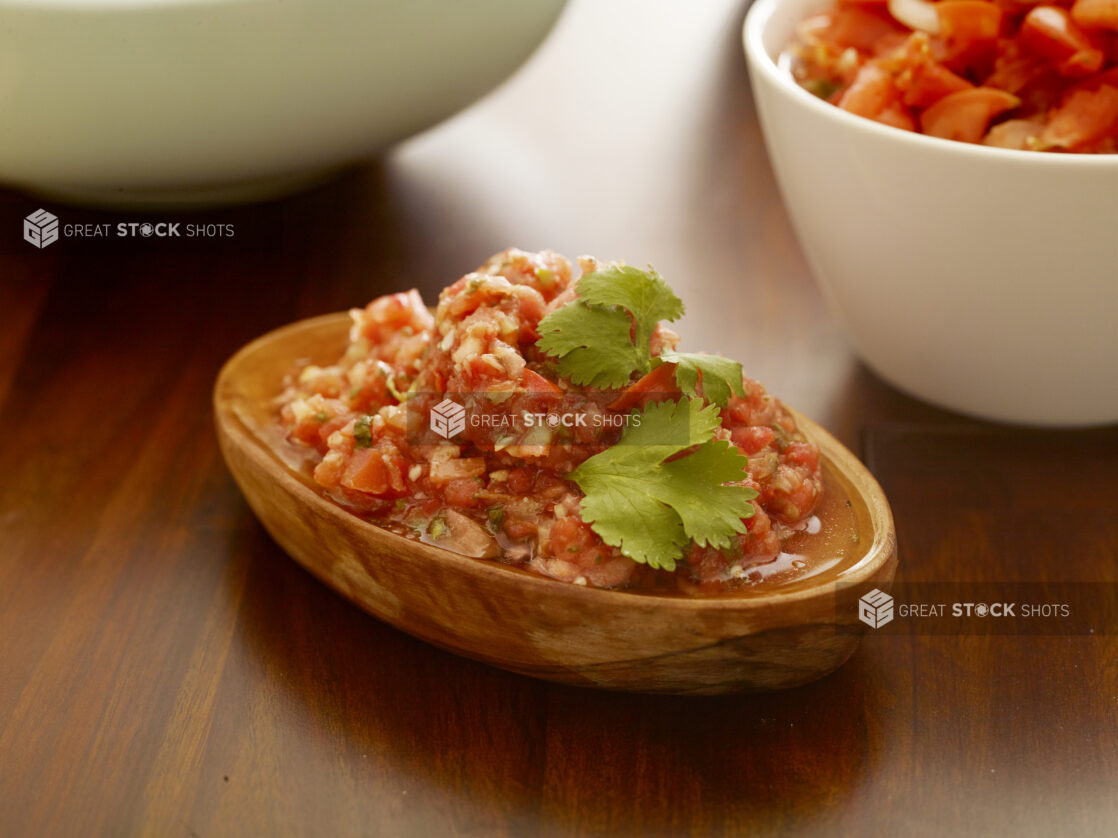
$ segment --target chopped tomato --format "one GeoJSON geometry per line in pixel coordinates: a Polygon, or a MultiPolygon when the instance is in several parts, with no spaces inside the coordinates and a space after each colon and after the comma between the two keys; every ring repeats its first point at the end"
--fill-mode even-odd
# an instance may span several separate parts
{"type": "Polygon", "coordinates": [[[968,80],[952,72],[941,64],[933,61],[925,61],[912,68],[898,78],[898,86],[902,91],[902,102],[907,106],[920,109],[926,108],[945,96],[975,87],[968,80]]]}
{"type": "Polygon", "coordinates": [[[350,394],[349,399],[350,408],[356,412],[375,412],[376,408],[394,399],[390,394],[388,383],[388,375],[381,374],[373,376],[350,394]]]}
{"type": "Polygon", "coordinates": [[[892,20],[886,12],[879,12],[861,5],[841,7],[834,12],[832,20],[827,32],[829,39],[842,46],[871,52],[879,40],[894,33],[903,31],[899,25],[892,20]]]}
{"type": "Polygon", "coordinates": [[[1022,23],[1019,36],[1023,44],[1036,53],[1051,61],[1062,75],[1073,77],[1082,77],[1098,72],[1103,65],[1105,56],[1091,41],[1072,19],[1067,10],[1054,6],[1043,5],[1034,7],[1025,17],[1022,23]]]}
{"type": "Polygon", "coordinates": [[[477,505],[479,501],[477,496],[480,485],[476,479],[470,478],[458,478],[448,482],[444,488],[444,494],[448,504],[458,507],[472,507],[477,505]]]}
{"type": "Polygon", "coordinates": [[[343,474],[344,463],[336,459],[325,458],[316,465],[313,472],[315,481],[328,489],[332,489],[338,486],[343,474]]]}
{"type": "Polygon", "coordinates": [[[966,51],[991,46],[1000,34],[1003,16],[1000,8],[995,4],[981,0],[944,0],[936,5],[936,12],[940,27],[940,34],[953,50],[966,51]]]}
{"type": "Polygon", "coordinates": [[[813,445],[797,442],[790,443],[785,452],[789,462],[799,465],[809,470],[813,470],[817,467],[819,460],[819,451],[817,447],[813,445]]]}
{"type": "Polygon", "coordinates": [[[1041,140],[1047,146],[1073,150],[1092,144],[1118,129],[1118,87],[1103,85],[1094,90],[1074,90],[1068,94],[1063,103],[1052,113],[1041,140]]]}
{"type": "Polygon", "coordinates": [[[676,364],[663,363],[629,386],[613,401],[607,406],[613,410],[624,411],[649,402],[679,397],[680,391],[675,379],[676,364]]]}
{"type": "Polygon", "coordinates": [[[1075,89],[1096,90],[1105,85],[1118,88],[1118,66],[1117,66],[1085,79],[1078,83],[1075,89]]]}
{"type": "Polygon", "coordinates": [[[477,477],[485,474],[486,466],[484,458],[477,457],[457,458],[441,460],[432,460],[430,470],[431,481],[435,483],[448,483],[455,480],[477,477]]]}
{"type": "Polygon", "coordinates": [[[880,112],[875,119],[881,123],[905,130],[912,131],[916,131],[916,121],[910,112],[899,102],[893,102],[880,112]]]}
{"type": "Polygon", "coordinates": [[[349,415],[342,415],[327,421],[320,426],[318,430],[318,436],[321,443],[325,445],[330,436],[335,432],[346,426],[353,418],[349,415]]]}
{"type": "Polygon", "coordinates": [[[388,483],[386,469],[380,451],[371,448],[355,449],[347,464],[341,479],[341,485],[354,490],[368,492],[379,495],[388,492],[388,483]]]}
{"type": "Polygon", "coordinates": [[[1071,10],[1071,16],[1078,25],[1087,29],[1106,29],[1118,31],[1118,0],[1076,0],[1071,10]]]}
{"type": "Polygon", "coordinates": [[[526,391],[537,394],[561,396],[563,392],[556,384],[528,368],[524,368],[521,373],[520,384],[526,391]]]}
{"type": "Polygon", "coordinates": [[[588,525],[575,517],[569,516],[556,521],[550,530],[550,548],[552,552],[580,565],[588,563],[593,564],[595,556],[601,557],[602,543],[588,525]]]}
{"type": "Polygon", "coordinates": [[[1044,59],[1025,47],[1017,38],[1003,40],[1000,44],[992,73],[984,81],[985,86],[995,87],[1011,93],[1018,94],[1054,72],[1044,59]]]}
{"type": "Polygon", "coordinates": [[[504,525],[504,530],[512,539],[525,539],[537,535],[538,531],[538,525],[530,520],[510,519],[504,525]]]}
{"type": "Polygon", "coordinates": [[[897,110],[900,106],[900,95],[894,82],[893,76],[877,64],[870,63],[863,66],[854,81],[838,101],[838,106],[849,112],[872,119],[894,124],[897,120],[897,110]]]}
{"type": "Polygon", "coordinates": [[[982,141],[986,145],[1003,148],[1022,150],[1028,150],[1039,146],[1039,139],[1045,127],[1043,122],[1025,119],[1011,119],[994,126],[990,129],[982,141]]]}
{"type": "Polygon", "coordinates": [[[996,4],[980,0],[946,0],[935,5],[940,31],[939,37],[935,39],[936,55],[944,63],[958,72],[970,71],[976,66],[988,65],[992,61],[998,37],[1002,29],[1002,11],[996,4]]]}
{"type": "Polygon", "coordinates": [[[887,58],[904,49],[906,43],[909,39],[909,34],[902,30],[898,30],[884,36],[876,44],[873,51],[874,56],[887,58]]]}
{"type": "Polygon", "coordinates": [[[772,444],[775,437],[773,430],[766,426],[756,426],[745,425],[734,428],[731,434],[731,442],[748,455],[755,454],[772,444]]]}
{"type": "Polygon", "coordinates": [[[514,493],[522,495],[528,494],[532,487],[534,480],[534,476],[532,472],[526,468],[514,468],[509,470],[507,481],[509,487],[514,493]]]}
{"type": "Polygon", "coordinates": [[[932,136],[974,143],[980,142],[986,133],[991,120],[998,115],[1017,106],[1021,102],[1016,96],[994,88],[979,87],[952,94],[940,100],[921,115],[921,126],[924,133],[932,136]]]}
{"type": "Polygon", "coordinates": [[[1111,93],[1099,92],[1106,87],[1118,89],[1118,0],[921,0],[918,6],[872,0],[837,0],[837,9],[812,18],[825,23],[797,29],[798,42],[791,47],[794,75],[800,84],[849,112],[900,128],[919,130],[927,134],[1005,148],[1103,153],[1118,153],[1118,138],[1109,117],[1111,93]],[[893,8],[919,30],[892,16],[893,8]]]}

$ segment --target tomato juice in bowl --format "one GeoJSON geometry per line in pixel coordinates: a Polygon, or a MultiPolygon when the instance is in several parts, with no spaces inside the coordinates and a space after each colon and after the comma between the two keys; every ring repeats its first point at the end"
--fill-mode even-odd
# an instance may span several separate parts
{"type": "Polygon", "coordinates": [[[813,272],[859,355],[881,376],[907,392],[947,408],[994,420],[1053,426],[1077,426],[1118,421],[1118,337],[1111,320],[1118,309],[1118,154],[1052,154],[996,148],[919,135],[848,113],[802,89],[777,60],[793,40],[797,23],[833,5],[827,0],[758,0],[748,14],[743,34],[753,90],[768,149],[787,209],[813,272]]]}

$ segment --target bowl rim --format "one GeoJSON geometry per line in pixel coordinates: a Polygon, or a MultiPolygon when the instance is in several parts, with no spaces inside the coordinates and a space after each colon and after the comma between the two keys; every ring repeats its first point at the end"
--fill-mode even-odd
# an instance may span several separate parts
{"type": "Polygon", "coordinates": [[[764,37],[778,7],[782,5],[820,5],[820,0],[755,0],[744,19],[742,33],[744,51],[755,83],[758,73],[774,87],[788,96],[789,100],[826,119],[835,121],[849,129],[867,132],[882,141],[910,147],[915,153],[939,153],[961,159],[996,161],[1012,168],[1041,168],[1049,170],[1080,169],[1090,171],[1118,169],[1118,154],[1061,153],[999,148],[930,136],[894,127],[845,111],[814,96],[794,81],[791,74],[780,68],[764,46],[764,37]]]}
{"type": "Polygon", "coordinates": [[[576,597],[587,603],[624,603],[637,608],[656,608],[679,614],[707,611],[728,612],[741,616],[833,595],[838,590],[870,581],[891,562],[896,563],[897,541],[894,518],[885,493],[867,467],[825,429],[792,408],[788,408],[809,437],[828,449],[827,456],[848,468],[856,469],[867,483],[865,500],[874,528],[873,539],[864,552],[851,566],[819,583],[791,591],[774,590],[752,595],[724,594],[696,597],[579,586],[504,566],[497,562],[473,558],[409,539],[364,520],[313,490],[287,466],[270,446],[232,410],[227,400],[233,389],[229,382],[240,365],[272,340],[287,334],[350,323],[348,313],[335,312],[292,322],[261,335],[242,347],[222,365],[212,392],[212,408],[220,439],[224,434],[238,438],[243,450],[262,467],[276,471],[283,490],[336,524],[365,532],[387,544],[410,550],[437,551],[440,561],[470,576],[488,578],[498,585],[518,585],[554,600],[576,597]]]}

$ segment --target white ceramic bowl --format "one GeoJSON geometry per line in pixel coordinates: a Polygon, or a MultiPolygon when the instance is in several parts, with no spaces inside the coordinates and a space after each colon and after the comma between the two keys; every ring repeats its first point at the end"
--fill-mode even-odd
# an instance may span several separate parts
{"type": "Polygon", "coordinates": [[[771,159],[789,214],[808,260],[835,313],[864,361],[884,378],[909,393],[948,408],[999,421],[1054,426],[1074,426],[1118,422],[1118,155],[1064,155],[996,149],[916,135],[846,113],[801,89],[776,63],[800,19],[831,4],[828,0],[757,0],[745,20],[744,39],[754,95],[771,159]]]}
{"type": "Polygon", "coordinates": [[[65,198],[108,203],[215,202],[263,197],[289,190],[437,122],[482,95],[511,73],[547,34],[565,0],[107,0],[0,0],[0,182],[65,198]]]}

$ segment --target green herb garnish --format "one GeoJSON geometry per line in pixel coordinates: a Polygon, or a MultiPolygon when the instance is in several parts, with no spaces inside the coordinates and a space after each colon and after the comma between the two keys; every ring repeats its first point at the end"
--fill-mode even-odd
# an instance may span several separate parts
{"type": "Polygon", "coordinates": [[[719,356],[697,353],[681,353],[667,350],[658,358],[660,362],[676,364],[675,378],[682,392],[688,395],[699,396],[697,386],[701,378],[703,393],[707,401],[725,407],[732,393],[744,398],[743,374],[741,363],[719,356]]]}
{"type": "Polygon", "coordinates": [[[578,298],[548,315],[539,324],[539,349],[558,358],[558,372],[576,384],[604,388],[626,387],[634,375],[644,375],[663,363],[674,363],[677,384],[685,394],[697,396],[700,378],[707,401],[724,406],[732,393],[744,396],[741,364],[718,356],[695,353],[664,352],[657,358],[652,358],[650,344],[652,333],[661,320],[673,321],[684,314],[683,303],[655,271],[622,266],[609,266],[584,275],[577,283],[578,298]]]}
{"type": "Polygon", "coordinates": [[[603,388],[617,388],[626,385],[634,373],[642,375],[651,370],[650,338],[659,320],[675,320],[684,313],[683,303],[657,273],[626,266],[609,266],[581,276],[577,284],[579,298],[549,314],[539,324],[540,337],[538,345],[543,351],[559,358],[559,372],[577,384],[603,388]]]}
{"type": "Polygon", "coordinates": [[[699,398],[654,403],[637,413],[617,444],[583,462],[568,476],[582,488],[581,516],[606,543],[619,548],[625,556],[655,568],[674,570],[684,546],[691,541],[721,549],[730,548],[734,535],[745,531],[743,520],[755,514],[751,501],[758,493],[751,488],[727,484],[744,479],[748,458],[725,440],[714,440],[714,432],[720,425],[719,409],[713,405],[703,407],[699,398]]]}
{"type": "Polygon", "coordinates": [[[829,100],[832,95],[841,88],[842,84],[826,79],[814,79],[803,82],[803,87],[809,92],[821,99],[829,100]]]}
{"type": "Polygon", "coordinates": [[[493,531],[500,531],[505,519],[505,511],[503,506],[497,505],[487,509],[487,516],[490,527],[493,531]]]}
{"type": "Polygon", "coordinates": [[[399,391],[395,382],[393,375],[386,375],[386,386],[390,393],[396,400],[398,403],[402,403],[406,400],[406,396],[399,391]]]}
{"type": "Polygon", "coordinates": [[[367,414],[358,418],[354,423],[353,434],[356,448],[369,448],[372,444],[372,438],[370,426],[371,417],[367,414]]]}

